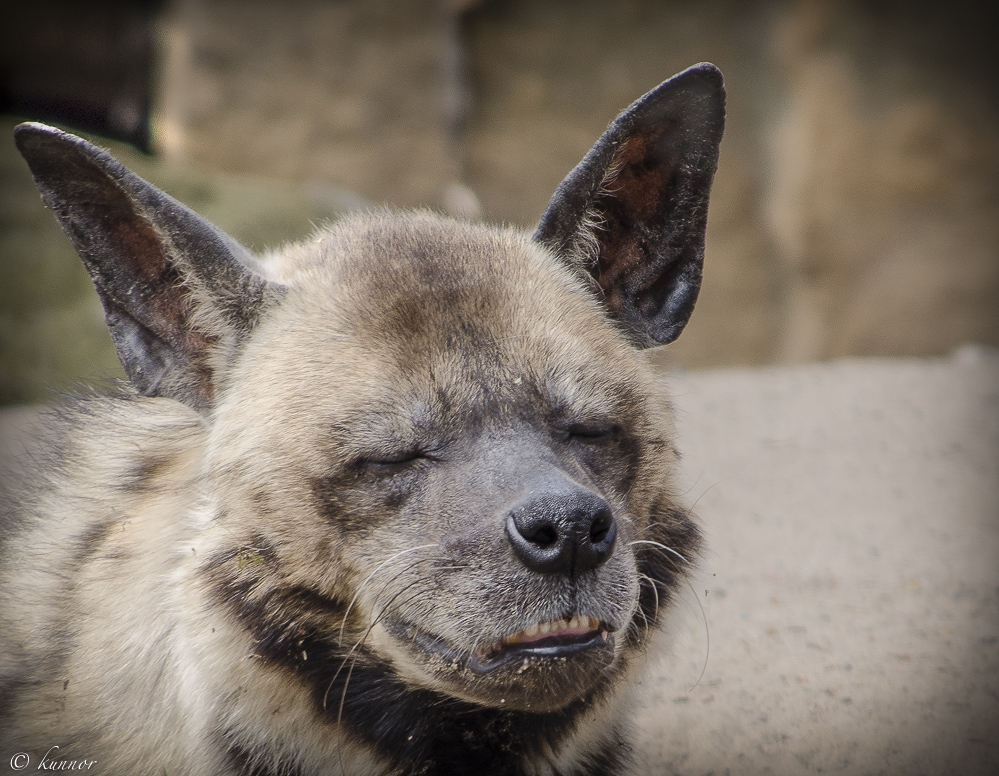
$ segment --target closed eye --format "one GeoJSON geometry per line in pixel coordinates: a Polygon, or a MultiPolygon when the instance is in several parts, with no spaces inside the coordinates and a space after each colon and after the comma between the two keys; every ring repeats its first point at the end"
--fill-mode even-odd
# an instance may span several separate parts
{"type": "Polygon", "coordinates": [[[427,452],[419,449],[412,449],[384,455],[374,455],[358,459],[355,463],[356,468],[378,474],[391,474],[405,470],[424,461],[433,460],[432,456],[427,452]]]}
{"type": "Polygon", "coordinates": [[[591,443],[607,441],[617,436],[619,429],[618,427],[610,424],[574,424],[568,428],[568,438],[586,443],[591,443]]]}

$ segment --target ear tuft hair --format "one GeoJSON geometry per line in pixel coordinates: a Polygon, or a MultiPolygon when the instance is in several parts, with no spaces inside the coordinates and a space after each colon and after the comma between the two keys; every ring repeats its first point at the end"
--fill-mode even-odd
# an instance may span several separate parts
{"type": "Polygon", "coordinates": [[[713,64],[701,63],[674,76],[632,104],[610,126],[586,156],[558,187],[533,237],[594,280],[610,316],[622,323],[635,344],[642,347],[671,342],[679,335],[691,315],[700,286],[709,195],[724,126],[725,94],[721,72],[713,64]]]}

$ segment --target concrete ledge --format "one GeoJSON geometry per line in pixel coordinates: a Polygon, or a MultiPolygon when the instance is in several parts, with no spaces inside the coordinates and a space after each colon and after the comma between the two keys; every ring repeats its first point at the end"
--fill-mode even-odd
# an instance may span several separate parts
{"type": "Polygon", "coordinates": [[[674,376],[686,478],[710,542],[698,592],[707,617],[710,653],[704,674],[693,690],[705,660],[705,624],[690,592],[680,606],[683,619],[671,656],[648,688],[639,754],[649,774],[999,774],[999,360],[994,351],[966,348],[941,360],[859,360],[772,370],[731,370],[674,376]]]}

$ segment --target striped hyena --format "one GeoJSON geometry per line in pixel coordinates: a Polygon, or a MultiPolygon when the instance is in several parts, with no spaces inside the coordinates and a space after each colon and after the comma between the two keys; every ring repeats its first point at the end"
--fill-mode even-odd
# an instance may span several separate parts
{"type": "Polygon", "coordinates": [[[511,774],[611,774],[627,768],[627,713],[636,674],[699,549],[699,533],[673,485],[677,463],[670,403],[642,350],[675,339],[691,314],[701,277],[707,205],[724,119],[724,93],[719,70],[702,63],[665,82],[623,112],[558,188],[533,235],[455,221],[426,212],[349,215],[267,263],[89,143],[42,124],[21,124],[15,137],[42,193],[91,273],[128,381],[110,392],[81,396],[57,408],[5,487],[0,575],[0,754],[11,767],[77,768],[108,775],[511,774]]]}

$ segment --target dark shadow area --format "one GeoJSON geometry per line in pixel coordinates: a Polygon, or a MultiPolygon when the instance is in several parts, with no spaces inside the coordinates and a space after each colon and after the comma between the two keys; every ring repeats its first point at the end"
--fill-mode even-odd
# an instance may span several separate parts
{"type": "Polygon", "coordinates": [[[0,112],[15,114],[29,119],[55,123],[126,142],[148,153],[151,149],[150,112],[154,59],[154,23],[163,3],[154,0],[37,0],[25,3],[5,3],[0,34],[0,112]]]}

